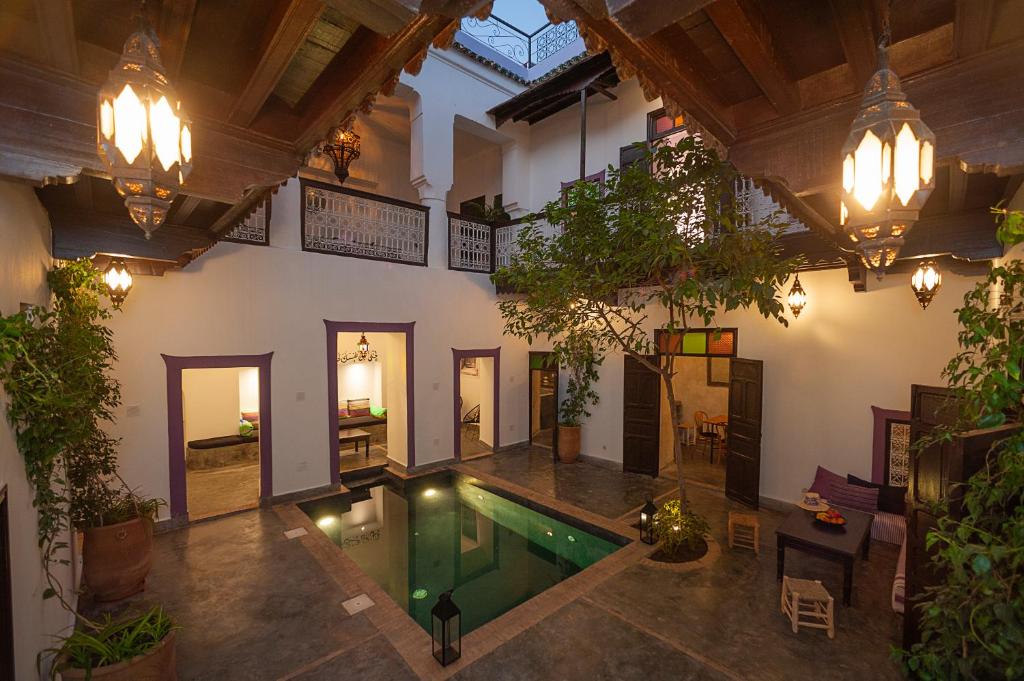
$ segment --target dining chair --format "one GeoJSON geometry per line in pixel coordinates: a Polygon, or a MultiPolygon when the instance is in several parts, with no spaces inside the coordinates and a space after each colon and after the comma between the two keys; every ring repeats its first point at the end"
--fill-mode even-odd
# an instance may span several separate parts
{"type": "Polygon", "coordinates": [[[694,422],[698,437],[701,441],[701,445],[709,449],[709,459],[710,463],[714,463],[714,456],[715,444],[719,439],[719,434],[718,430],[714,425],[707,423],[708,417],[707,413],[703,411],[696,411],[694,415],[694,422]]]}

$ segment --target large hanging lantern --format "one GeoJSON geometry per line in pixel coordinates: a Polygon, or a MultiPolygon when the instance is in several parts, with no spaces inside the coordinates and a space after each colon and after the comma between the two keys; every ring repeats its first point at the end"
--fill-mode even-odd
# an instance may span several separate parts
{"type": "Polygon", "coordinates": [[[432,627],[432,654],[443,667],[455,661],[461,656],[461,612],[452,599],[452,591],[448,590],[440,595],[437,602],[431,611],[432,627]]]}
{"type": "Polygon", "coordinates": [[[133,278],[124,259],[122,258],[113,258],[104,272],[103,278],[108,290],[108,294],[115,308],[119,308],[126,298],[133,285],[133,278]]]}
{"type": "Polygon", "coordinates": [[[807,295],[802,286],[799,280],[799,275],[797,274],[793,285],[787,296],[787,302],[793,314],[794,318],[798,318],[801,312],[805,306],[807,301],[807,295]]]}
{"type": "Polygon", "coordinates": [[[361,137],[350,130],[346,130],[340,126],[332,130],[322,148],[323,153],[329,156],[333,162],[335,174],[341,184],[348,178],[348,171],[350,163],[360,157],[361,137]]]}
{"type": "Polygon", "coordinates": [[[192,167],[191,125],[174,90],[168,82],[160,57],[158,40],[140,10],[137,30],[126,40],[120,60],[99,92],[97,135],[100,155],[106,163],[116,189],[124,199],[130,215],[148,238],[164,221],[172,202],[192,167]]]}
{"type": "Polygon", "coordinates": [[[919,264],[911,278],[911,285],[917,299],[921,305],[922,309],[926,309],[938,291],[941,287],[942,279],[941,273],[933,261],[929,261],[925,263],[919,264]]]}
{"type": "Polygon", "coordinates": [[[370,362],[379,360],[377,351],[371,350],[368,340],[363,332],[357,344],[357,351],[345,353],[339,353],[337,360],[343,364],[351,362],[370,362]]]}
{"type": "Polygon", "coordinates": [[[879,46],[879,67],[866,86],[861,107],[842,149],[842,182],[840,222],[845,232],[854,243],[864,265],[880,278],[896,258],[907,234],[934,187],[934,153],[935,137],[901,89],[898,77],[888,66],[885,48],[879,46]]]}

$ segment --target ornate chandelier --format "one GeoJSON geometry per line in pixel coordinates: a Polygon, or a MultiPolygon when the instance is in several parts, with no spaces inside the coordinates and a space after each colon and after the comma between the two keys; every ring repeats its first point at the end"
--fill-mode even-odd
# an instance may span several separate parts
{"type": "Polygon", "coordinates": [[[132,220],[145,232],[146,239],[164,222],[171,204],[192,167],[191,125],[172,86],[168,82],[159,54],[159,41],[144,19],[144,8],[136,15],[137,29],[126,40],[120,60],[99,92],[97,133],[99,152],[108,167],[114,185],[125,202],[132,220]]]}
{"type": "Polygon", "coordinates": [[[880,278],[896,258],[907,234],[934,187],[934,155],[935,137],[901,89],[898,77],[888,66],[886,48],[889,32],[888,19],[878,51],[879,68],[866,85],[860,111],[852,123],[850,132],[842,149],[842,186],[840,212],[840,224],[853,242],[864,265],[880,278]]]}
{"type": "Polygon", "coordinates": [[[787,296],[787,302],[795,318],[798,318],[801,312],[805,306],[807,301],[807,295],[802,286],[799,280],[799,275],[797,274],[793,285],[787,296]]]}
{"type": "Polygon", "coordinates": [[[941,287],[942,279],[941,273],[933,261],[929,261],[924,263],[919,264],[911,278],[911,285],[917,299],[921,305],[922,309],[926,309],[938,291],[941,287]]]}
{"type": "Polygon", "coordinates": [[[115,308],[120,308],[127,296],[133,285],[133,278],[124,259],[122,258],[113,258],[104,272],[103,279],[107,287],[109,296],[115,308]]]}
{"type": "Polygon", "coordinates": [[[370,362],[379,360],[377,351],[369,349],[369,342],[363,332],[357,344],[357,351],[346,353],[338,353],[337,362],[343,364],[351,362],[370,362]]]}
{"type": "Polygon", "coordinates": [[[349,175],[348,171],[350,163],[360,157],[361,136],[340,126],[333,129],[322,147],[322,152],[331,158],[334,166],[334,172],[340,183],[344,183],[349,175]]]}

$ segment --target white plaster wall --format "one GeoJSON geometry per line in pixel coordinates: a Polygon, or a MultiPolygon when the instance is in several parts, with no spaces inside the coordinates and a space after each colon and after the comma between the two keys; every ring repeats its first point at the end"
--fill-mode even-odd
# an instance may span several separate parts
{"type": "MultiPolygon", "coordinates": [[[[384,400],[382,365],[391,359],[385,351],[382,336],[385,334],[366,334],[371,350],[378,351],[378,361],[337,364],[339,407],[344,407],[347,400],[369,398],[372,406],[387,406],[384,400]]],[[[338,352],[343,353],[356,351],[361,334],[357,332],[343,332],[338,334],[338,352]]]]}
{"type": "Polygon", "coordinates": [[[244,412],[259,412],[259,369],[256,367],[238,369],[238,382],[239,408],[240,414],[244,412]]]}
{"type": "Polygon", "coordinates": [[[473,408],[481,404],[480,399],[480,380],[479,375],[471,375],[464,372],[460,374],[460,396],[462,399],[462,403],[460,411],[460,418],[473,408]]]}
{"type": "Polygon", "coordinates": [[[388,396],[388,412],[387,437],[389,458],[405,466],[409,466],[408,445],[409,411],[407,381],[407,358],[405,334],[397,333],[374,334],[379,337],[386,356],[382,369],[383,389],[388,396]]]}
{"type": "Polygon", "coordinates": [[[184,431],[186,443],[192,440],[234,435],[238,434],[240,414],[240,371],[236,368],[208,368],[204,369],[186,369],[182,371],[182,383],[184,431]]]}
{"type": "MultiPolygon", "coordinates": [[[[46,584],[40,569],[40,556],[37,544],[37,514],[32,505],[32,491],[25,474],[23,458],[17,448],[13,433],[4,415],[0,420],[0,487],[6,486],[8,495],[15,662],[17,679],[37,679],[36,654],[54,643],[51,637],[72,624],[72,619],[60,608],[55,599],[44,601],[42,597],[46,584]]],[[[49,252],[50,234],[48,219],[31,188],[24,185],[0,181],[0,314],[7,315],[18,311],[22,302],[38,305],[47,304],[50,296],[44,277],[51,264],[49,252]]],[[[57,565],[55,571],[70,594],[73,577],[71,568],[57,565]]],[[[0,386],[0,408],[6,416],[7,397],[0,386]]]]}
{"type": "MultiPolygon", "coordinates": [[[[324,319],[343,321],[415,322],[415,425],[417,465],[453,457],[451,418],[452,390],[451,347],[503,347],[502,443],[526,440],[527,401],[526,389],[527,349],[525,343],[501,336],[502,323],[488,276],[327,255],[299,251],[298,183],[293,179],[274,196],[270,248],[221,243],[182,271],[169,272],[163,277],[138,277],[129,299],[111,323],[120,360],[115,373],[121,382],[125,406],[139,406],[137,415],[127,416],[123,408],[114,434],[122,437],[123,472],[129,483],[145,493],[163,497],[168,495],[166,378],[161,353],[177,355],[257,354],[273,351],[272,372],[274,494],[327,485],[329,432],[326,372],[334,370],[335,358],[327,358],[324,319]]],[[[395,407],[395,393],[389,390],[389,417],[395,407]]]]}
{"type": "Polygon", "coordinates": [[[479,384],[480,416],[479,428],[481,442],[493,447],[500,446],[500,443],[493,443],[494,423],[495,408],[493,387],[494,383],[494,358],[490,357],[477,358],[479,384]]]}
{"type": "Polygon", "coordinates": [[[492,205],[493,197],[502,192],[502,158],[501,147],[470,133],[456,129],[454,137],[454,180],[452,188],[448,194],[448,211],[458,212],[461,202],[485,195],[487,206],[492,205]]]}

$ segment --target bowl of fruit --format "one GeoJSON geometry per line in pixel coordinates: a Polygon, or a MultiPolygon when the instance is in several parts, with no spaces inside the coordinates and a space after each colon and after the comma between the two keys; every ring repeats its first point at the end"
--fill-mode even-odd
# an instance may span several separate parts
{"type": "Polygon", "coordinates": [[[836,508],[832,507],[825,511],[821,512],[815,514],[815,521],[824,527],[834,530],[842,530],[847,521],[846,519],[836,508]]]}

